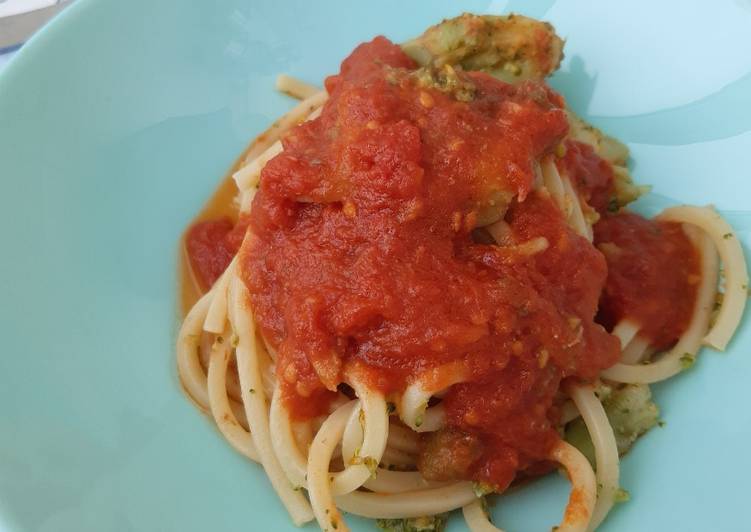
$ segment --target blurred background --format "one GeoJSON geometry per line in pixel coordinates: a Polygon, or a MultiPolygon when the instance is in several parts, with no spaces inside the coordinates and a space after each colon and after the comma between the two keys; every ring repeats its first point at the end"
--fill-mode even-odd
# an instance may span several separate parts
{"type": "Polygon", "coordinates": [[[74,0],[0,0],[0,72],[4,69],[10,62],[20,47],[40,28],[70,4],[74,0]]]}

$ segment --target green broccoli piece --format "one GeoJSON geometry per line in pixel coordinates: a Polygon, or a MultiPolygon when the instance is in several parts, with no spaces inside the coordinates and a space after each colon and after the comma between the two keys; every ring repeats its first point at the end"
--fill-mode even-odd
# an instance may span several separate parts
{"type": "Polygon", "coordinates": [[[443,513],[437,515],[412,518],[398,519],[380,519],[376,520],[376,526],[384,532],[440,532],[444,529],[449,513],[443,513]]]}
{"type": "Polygon", "coordinates": [[[569,109],[566,111],[570,127],[569,133],[569,137],[573,140],[589,144],[599,156],[608,161],[614,165],[624,166],[629,156],[629,150],[625,145],[616,139],[603,133],[602,131],[588,123],[581,118],[569,109]]]}
{"type": "Polygon", "coordinates": [[[652,188],[648,185],[635,185],[626,166],[622,166],[613,164],[614,180],[614,195],[610,203],[614,208],[609,207],[612,213],[634,201],[648,192],[652,188]]]}
{"type": "MultiPolygon", "coordinates": [[[[603,404],[606,414],[613,428],[619,455],[625,454],[637,439],[658,423],[659,409],[651,399],[651,392],[648,386],[643,384],[629,384],[614,390],[604,399],[603,404]]],[[[565,434],[565,440],[579,449],[594,466],[595,458],[593,445],[583,419],[579,418],[566,425],[565,434]]]]}
{"type": "Polygon", "coordinates": [[[482,70],[506,82],[514,83],[529,79],[542,79],[557,69],[562,58],[563,42],[549,23],[514,14],[504,16],[476,15],[466,13],[451,19],[447,19],[425,31],[421,36],[402,44],[402,49],[420,65],[440,68],[446,65],[459,66],[465,70],[482,70]]]}

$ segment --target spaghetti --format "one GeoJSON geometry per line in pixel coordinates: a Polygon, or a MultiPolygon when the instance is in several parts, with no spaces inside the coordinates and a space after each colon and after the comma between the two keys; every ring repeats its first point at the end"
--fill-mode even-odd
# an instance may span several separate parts
{"type": "Polygon", "coordinates": [[[464,15],[429,29],[423,36],[400,47],[380,37],[357,48],[322,90],[283,75],[276,88],[302,101],[253,144],[232,176],[237,189],[234,219],[200,221],[186,233],[188,258],[202,295],[186,315],[177,341],[178,369],[186,392],[215,422],[230,446],[262,467],[296,525],[316,519],[323,530],[348,530],[342,511],[377,519],[425,519],[459,508],[473,532],[497,530],[484,511],[484,494],[503,491],[516,479],[540,475],[559,464],[573,485],[558,531],[594,531],[620,497],[619,457],[649,425],[628,427],[627,410],[613,411],[613,405],[626,403],[655,412],[645,385],[672,377],[693,362],[702,345],[724,350],[741,320],[749,281],[741,248],[732,230],[711,207],[672,207],[651,221],[626,211],[625,205],[640,193],[627,176],[625,147],[575,117],[542,79],[559,65],[562,44],[549,25],[519,16],[487,17],[464,15]],[[586,443],[568,437],[575,424],[585,428],[586,443]]]}

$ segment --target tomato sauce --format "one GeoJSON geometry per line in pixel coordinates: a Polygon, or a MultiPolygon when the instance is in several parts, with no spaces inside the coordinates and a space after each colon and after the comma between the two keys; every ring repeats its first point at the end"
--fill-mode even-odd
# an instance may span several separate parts
{"type": "Polygon", "coordinates": [[[605,256],[608,263],[609,273],[606,286],[601,298],[598,320],[610,329],[623,319],[632,320],[641,326],[640,334],[651,340],[651,345],[658,350],[670,347],[686,329],[693,312],[701,274],[700,258],[698,252],[683,230],[680,224],[648,220],[632,212],[603,217],[595,226],[595,243],[605,256]]]}
{"type": "MultiPolygon", "coordinates": [[[[359,46],[343,64],[340,74],[325,81],[330,97],[319,119],[300,124],[283,139],[284,151],[265,166],[250,216],[251,239],[241,252],[241,274],[250,291],[253,310],[264,335],[277,350],[277,371],[286,403],[296,418],[324,413],[339,384],[358,378],[388,395],[402,392],[409,382],[430,368],[447,367],[465,379],[444,397],[449,426],[435,438],[458,434],[457,445],[440,445],[449,455],[470,457],[454,476],[487,481],[503,490],[519,470],[544,459],[558,436],[553,425],[552,403],[562,378],[592,378],[618,358],[617,341],[593,321],[607,269],[601,253],[571,231],[549,199],[533,191],[535,161],[555,148],[568,130],[562,99],[543,84],[508,85],[479,72],[416,72],[412,61],[385,38],[359,46]],[[494,207],[509,225],[514,244],[543,236],[548,248],[532,257],[514,247],[477,244],[471,232],[494,207]]],[[[429,472],[430,445],[426,442],[424,471],[429,472]]]]}
{"type": "Polygon", "coordinates": [[[207,291],[224,271],[241,246],[247,227],[247,222],[242,219],[236,223],[229,217],[223,217],[215,220],[199,221],[190,227],[185,236],[185,244],[188,258],[192,272],[202,292],[207,291]]]}
{"type": "Polygon", "coordinates": [[[560,171],[564,170],[571,179],[573,185],[583,200],[598,213],[603,214],[609,210],[614,187],[613,169],[609,162],[599,157],[590,145],[577,141],[567,140],[565,144],[566,150],[564,156],[556,161],[560,171]]]}
{"type": "Polygon", "coordinates": [[[424,436],[418,466],[426,479],[477,479],[503,491],[518,475],[532,475],[546,469],[546,457],[557,440],[559,389],[563,379],[591,380],[619,359],[619,342],[605,330],[624,316],[635,316],[658,343],[674,341],[688,318],[684,311],[677,320],[672,308],[690,309],[697,255],[678,228],[628,215],[606,216],[613,185],[612,168],[587,145],[566,140],[566,154],[557,164],[569,174],[582,197],[603,216],[594,233],[601,251],[571,230],[549,197],[535,188],[535,161],[555,150],[568,130],[563,99],[542,83],[505,84],[479,72],[420,70],[398,47],[381,37],[359,46],[325,84],[330,96],[319,118],[299,125],[283,138],[284,151],[265,165],[250,214],[235,225],[229,220],[203,220],[190,228],[185,240],[192,268],[204,289],[210,286],[240,248],[240,273],[250,293],[250,303],[265,338],[277,351],[276,370],[284,401],[295,419],[307,419],[326,413],[338,389],[359,379],[393,400],[419,376],[429,374],[436,391],[460,380],[442,398],[448,419],[444,429],[424,436]],[[506,222],[509,236],[498,246],[479,227],[498,220],[506,222]],[[532,254],[523,244],[534,240],[545,243],[532,254]]]}

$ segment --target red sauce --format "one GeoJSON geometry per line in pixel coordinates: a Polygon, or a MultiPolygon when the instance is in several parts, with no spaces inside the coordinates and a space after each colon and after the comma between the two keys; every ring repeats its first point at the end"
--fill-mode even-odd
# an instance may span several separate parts
{"type": "Polygon", "coordinates": [[[601,214],[607,213],[613,193],[613,169],[609,162],[599,157],[591,146],[582,142],[567,140],[565,145],[566,149],[565,156],[557,161],[559,169],[566,171],[576,189],[587,204],[601,214]]]}
{"type": "MultiPolygon", "coordinates": [[[[553,150],[568,130],[562,99],[543,84],[508,85],[479,72],[459,73],[455,81],[472,87],[473,99],[465,102],[417,78],[412,61],[384,37],[359,46],[343,64],[340,74],[325,81],[330,97],[319,119],[301,124],[283,139],[284,151],[265,166],[250,217],[251,234],[241,253],[241,274],[251,294],[251,304],[264,335],[277,350],[277,371],[286,403],[295,417],[304,418],[325,412],[337,386],[358,377],[386,394],[401,392],[412,378],[431,368],[446,367],[467,381],[452,388],[445,398],[449,426],[431,438],[442,438],[440,447],[464,466],[452,476],[487,481],[503,490],[519,471],[543,460],[558,437],[553,427],[553,399],[563,378],[591,379],[618,359],[618,342],[593,320],[607,267],[601,253],[571,231],[550,200],[532,191],[535,160],[553,150]],[[550,243],[546,250],[531,257],[512,247],[477,244],[472,237],[480,209],[499,198],[514,198],[505,217],[516,244],[541,236],[550,243]]],[[[429,440],[420,465],[427,477],[435,467],[429,440]]]]}
{"type": "Polygon", "coordinates": [[[613,169],[590,146],[569,140],[558,167],[568,173],[582,198],[603,216],[594,228],[596,248],[570,230],[550,200],[533,190],[533,161],[552,151],[568,131],[561,97],[542,84],[507,85],[479,72],[463,73],[435,85],[414,74],[415,63],[385,38],[360,45],[325,84],[331,96],[320,118],[300,125],[284,138],[284,152],[265,165],[251,215],[236,223],[222,210],[206,214],[186,232],[185,243],[191,269],[203,292],[215,282],[249,236],[239,263],[256,317],[267,340],[278,350],[277,372],[286,405],[297,419],[308,419],[326,412],[338,386],[357,377],[387,395],[400,393],[417,376],[434,369],[433,384],[442,389],[455,374],[464,378],[442,398],[448,416],[446,429],[424,436],[418,466],[426,478],[483,480],[502,490],[517,476],[533,476],[550,468],[545,459],[557,439],[559,388],[563,379],[591,380],[618,359],[618,341],[605,331],[624,319],[636,321],[656,348],[669,348],[687,327],[695,301],[700,272],[699,255],[679,225],[650,221],[632,213],[607,214],[613,191],[613,169]],[[482,244],[473,229],[494,204],[511,230],[503,246],[482,244]],[[514,246],[542,236],[549,245],[531,257],[514,246]],[[453,83],[468,89],[471,98],[455,98],[445,86],[453,83]]]}
{"type": "Polygon", "coordinates": [[[623,213],[604,217],[595,226],[595,243],[605,256],[608,264],[609,272],[606,286],[601,299],[598,320],[610,329],[622,319],[629,319],[641,325],[640,334],[650,339],[653,347],[663,349],[673,344],[686,329],[692,314],[701,274],[700,256],[679,224],[653,221],[632,213],[623,213]]]}
{"type": "Polygon", "coordinates": [[[330,98],[319,118],[296,127],[283,139],[284,151],[265,166],[250,216],[235,224],[229,219],[197,222],[185,236],[190,265],[203,291],[212,285],[237,252],[251,227],[239,261],[255,316],[266,338],[277,350],[277,375],[286,405],[297,419],[308,419],[326,412],[339,386],[356,378],[394,398],[414,379],[432,369],[435,388],[445,387],[454,375],[464,378],[442,398],[447,412],[447,428],[424,437],[418,467],[427,478],[484,480],[502,491],[517,475],[528,476],[547,470],[546,457],[557,439],[557,397],[562,379],[592,379],[618,359],[618,341],[605,331],[624,317],[638,321],[657,347],[669,347],[686,328],[696,295],[700,258],[678,225],[648,221],[634,214],[607,215],[613,187],[613,169],[588,146],[571,140],[558,166],[567,172],[584,200],[603,216],[595,228],[595,241],[602,253],[571,230],[549,199],[533,190],[533,161],[552,151],[568,131],[562,99],[543,84],[508,85],[476,71],[431,83],[414,73],[415,63],[385,38],[360,45],[343,63],[340,73],[325,80],[330,98]],[[509,226],[510,238],[503,246],[482,244],[473,232],[479,220],[495,207],[509,226]],[[515,246],[536,238],[545,238],[548,248],[531,256],[515,246]],[[458,100],[446,87],[452,83],[468,90],[458,100]]]}
{"type": "Polygon", "coordinates": [[[241,246],[248,224],[243,220],[237,223],[233,222],[231,218],[225,217],[217,220],[204,221],[193,224],[185,235],[185,245],[192,272],[200,288],[203,292],[207,291],[224,271],[241,246]]]}

